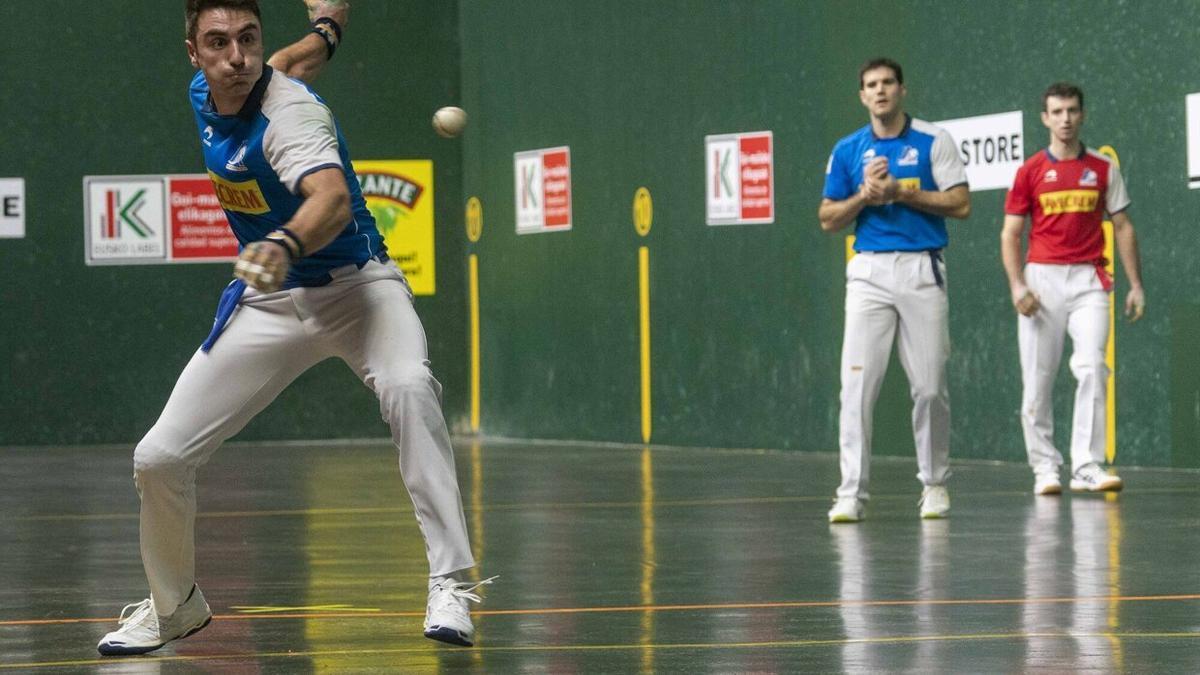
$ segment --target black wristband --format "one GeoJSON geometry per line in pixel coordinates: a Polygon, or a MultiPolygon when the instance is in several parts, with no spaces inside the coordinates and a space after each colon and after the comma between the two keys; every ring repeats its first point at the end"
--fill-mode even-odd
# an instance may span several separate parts
{"type": "Polygon", "coordinates": [[[342,38],[342,30],[340,25],[333,19],[329,17],[321,17],[312,22],[312,32],[316,34],[325,41],[327,50],[327,61],[331,60],[342,38]]]}
{"type": "Polygon", "coordinates": [[[283,226],[274,231],[282,234],[292,241],[295,244],[297,251],[296,257],[300,258],[305,257],[306,253],[305,247],[299,236],[285,226],[283,226]]]}
{"type": "Polygon", "coordinates": [[[274,244],[284,249],[288,256],[290,262],[294,262],[296,256],[286,242],[279,238],[273,238],[269,236],[260,241],[274,244]]]}

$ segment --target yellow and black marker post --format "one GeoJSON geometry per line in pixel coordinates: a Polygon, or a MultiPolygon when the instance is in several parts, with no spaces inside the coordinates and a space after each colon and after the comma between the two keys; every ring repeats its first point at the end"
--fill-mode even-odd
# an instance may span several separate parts
{"type": "MultiPolygon", "coordinates": [[[[640,372],[641,376],[641,432],[643,443],[649,443],[652,431],[651,414],[651,386],[650,377],[651,367],[649,265],[649,248],[644,245],[638,249],[639,275],[640,372]]],[[[635,193],[632,211],[635,228],[640,237],[646,237],[649,233],[653,218],[653,205],[649,190],[645,187],[639,187],[635,193]]]]}

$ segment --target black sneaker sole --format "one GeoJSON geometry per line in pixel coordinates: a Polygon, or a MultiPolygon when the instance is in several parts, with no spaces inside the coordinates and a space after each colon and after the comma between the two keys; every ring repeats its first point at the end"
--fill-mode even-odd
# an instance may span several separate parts
{"type": "Polygon", "coordinates": [[[436,627],[424,632],[425,637],[433,640],[464,647],[469,647],[473,646],[473,642],[464,636],[459,631],[446,627],[436,627]]]}
{"type": "Polygon", "coordinates": [[[106,645],[102,644],[97,647],[99,653],[104,656],[127,656],[144,654],[155,651],[163,647],[168,642],[175,640],[183,639],[197,633],[211,623],[212,618],[211,614],[204,622],[172,640],[152,646],[146,647],[128,647],[117,645],[106,645]]]}

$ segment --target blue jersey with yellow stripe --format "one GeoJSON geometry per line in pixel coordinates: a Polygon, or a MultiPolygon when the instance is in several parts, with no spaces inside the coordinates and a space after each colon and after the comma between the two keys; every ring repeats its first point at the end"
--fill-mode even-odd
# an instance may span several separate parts
{"type": "MultiPolygon", "coordinates": [[[[953,140],[945,130],[923,121],[908,117],[900,134],[892,139],[875,136],[870,123],[836,143],[827,165],[824,198],[840,202],[854,195],[862,184],[864,167],[875,157],[887,157],[890,173],[903,185],[910,185],[926,191],[944,191],[967,183],[965,166],[954,147],[953,140]]],[[[878,206],[866,206],[857,216],[854,248],[859,251],[918,251],[942,249],[948,244],[948,237],[944,218],[900,203],[891,203],[878,206]]]]}
{"type": "Polygon", "coordinates": [[[241,246],[265,237],[267,233],[288,223],[304,201],[299,188],[302,178],[321,169],[336,168],[343,173],[351,200],[351,220],[330,244],[294,262],[283,287],[318,286],[329,282],[332,269],[352,265],[363,266],[369,259],[382,257],[386,250],[374,219],[368,210],[343,137],[325,103],[302,82],[288,78],[264,65],[262,74],[239,113],[224,116],[215,110],[203,72],[197,72],[191,83],[190,94],[208,172],[232,230],[241,246]]]}

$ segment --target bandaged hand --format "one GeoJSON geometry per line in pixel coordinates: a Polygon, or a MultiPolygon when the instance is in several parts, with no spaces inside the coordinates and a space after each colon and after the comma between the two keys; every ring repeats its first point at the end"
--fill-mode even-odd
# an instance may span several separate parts
{"type": "Polygon", "coordinates": [[[343,29],[348,25],[350,8],[348,0],[305,0],[309,10],[309,15],[310,21],[314,21],[320,18],[324,17],[332,19],[343,29]]]}
{"type": "Polygon", "coordinates": [[[247,285],[261,292],[267,293],[277,291],[282,287],[291,264],[291,253],[286,245],[274,239],[264,239],[246,245],[235,264],[234,276],[245,281],[247,285]]]}

